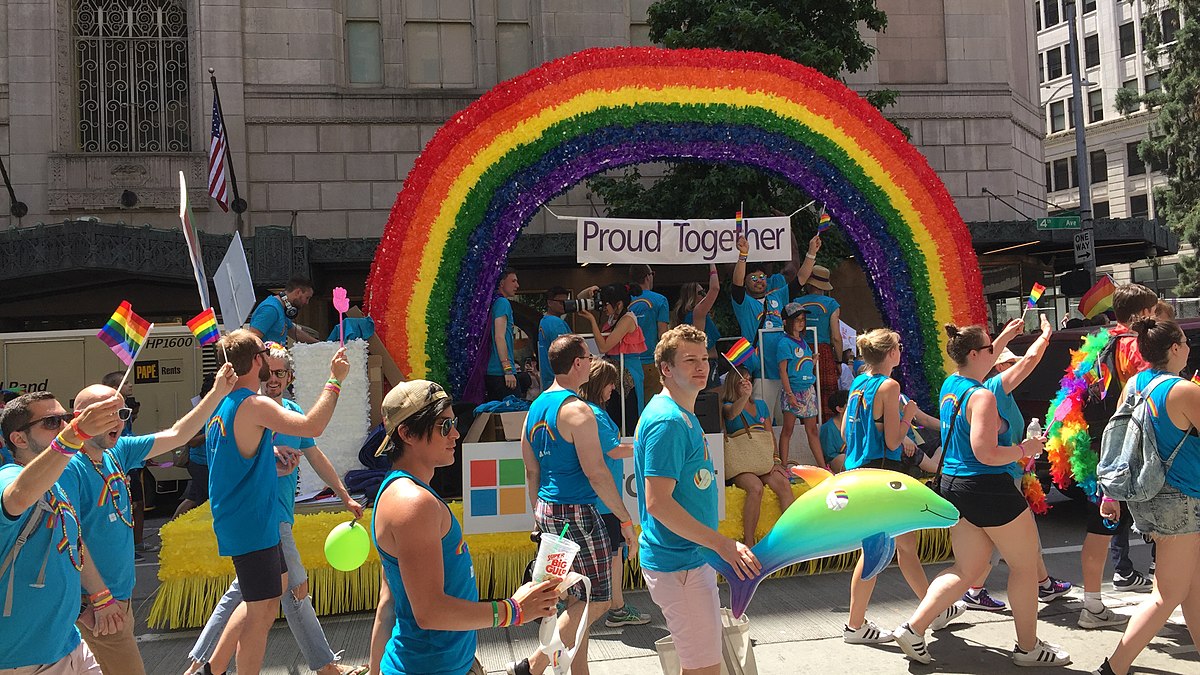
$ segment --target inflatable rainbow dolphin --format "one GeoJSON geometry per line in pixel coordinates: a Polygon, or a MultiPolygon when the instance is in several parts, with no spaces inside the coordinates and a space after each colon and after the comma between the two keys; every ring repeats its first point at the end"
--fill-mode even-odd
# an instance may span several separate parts
{"type": "Polygon", "coordinates": [[[895,555],[895,536],[922,529],[951,527],[959,520],[958,509],[918,480],[901,473],[878,469],[857,469],[834,475],[823,469],[801,465],[791,471],[810,485],[810,489],[796,500],[782,515],[768,534],[751,549],[762,565],[761,573],[751,578],[739,580],[732,567],[712,551],[705,550],[706,561],[730,583],[732,612],[736,618],[743,614],[760,582],[775,571],[792,564],[862,549],[864,558],[863,578],[869,579],[883,570],[895,555]]]}

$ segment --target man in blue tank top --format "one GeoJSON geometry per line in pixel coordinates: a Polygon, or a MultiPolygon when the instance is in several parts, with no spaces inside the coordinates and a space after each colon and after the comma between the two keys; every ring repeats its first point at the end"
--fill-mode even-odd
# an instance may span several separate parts
{"type": "MultiPolygon", "coordinates": [[[[82,532],[96,566],[125,618],[124,629],[114,634],[96,636],[85,630],[82,636],[105,672],[145,675],[145,669],[134,634],[134,616],[131,601],[135,583],[133,516],[128,471],[142,467],[147,460],[182,446],[198,432],[224,396],[230,392],[235,380],[232,366],[225,363],[217,373],[214,386],[201,402],[169,428],[154,434],[138,436],[124,435],[118,431],[92,437],[84,442],[83,449],[73,457],[59,482],[69,494],[76,496],[75,506],[82,532]]],[[[124,403],[125,399],[115,389],[101,384],[89,386],[78,393],[74,400],[74,410],[78,412],[97,402],[117,397],[124,403]]],[[[130,409],[122,408],[120,414],[128,417],[130,409]]]]}
{"type": "Polygon", "coordinates": [[[123,615],[105,587],[85,548],[71,495],[58,483],[62,473],[87,438],[120,431],[123,423],[117,412],[123,404],[114,396],[86,408],[77,418],[66,412],[50,392],[30,392],[7,403],[0,421],[4,442],[12,451],[14,463],[0,467],[0,616],[0,671],[69,673],[73,675],[100,675],[100,668],[87,646],[82,643],[75,622],[80,613],[80,592],[90,596],[97,633],[112,633],[122,629],[123,615]]]}
{"type": "Polygon", "coordinates": [[[226,630],[236,637],[237,651],[236,663],[238,673],[258,673],[261,667],[268,632],[279,610],[279,599],[287,586],[286,567],[281,550],[277,518],[271,517],[264,524],[264,514],[274,514],[277,484],[276,465],[272,432],[303,437],[321,436],[333,413],[342,381],[350,371],[344,348],[337,351],[331,361],[329,381],[306,416],[283,408],[270,398],[256,394],[270,374],[266,349],[258,336],[246,330],[234,330],[219,341],[215,352],[231,362],[238,377],[233,392],[224,398],[207,424],[206,445],[210,469],[210,498],[219,555],[231,557],[246,602],[237,608],[226,630]]]}
{"type": "MultiPolygon", "coordinates": [[[[563,335],[549,346],[548,358],[555,375],[555,384],[534,399],[527,416],[521,442],[529,498],[535,513],[535,522],[540,532],[560,535],[566,526],[566,537],[580,546],[571,570],[591,579],[590,608],[583,617],[583,588],[581,584],[572,585],[566,610],[559,619],[559,630],[568,649],[572,647],[579,622],[586,619],[588,625],[605,616],[611,601],[612,563],[611,546],[606,529],[595,505],[598,498],[620,521],[622,535],[630,547],[634,545],[632,521],[604,459],[597,422],[591,409],[575,392],[589,377],[592,357],[583,338],[577,335],[563,335]]],[[[526,659],[510,666],[519,675],[542,672],[548,664],[547,656],[538,650],[526,659]]],[[[586,667],[587,637],[586,632],[572,663],[586,667]]]]}

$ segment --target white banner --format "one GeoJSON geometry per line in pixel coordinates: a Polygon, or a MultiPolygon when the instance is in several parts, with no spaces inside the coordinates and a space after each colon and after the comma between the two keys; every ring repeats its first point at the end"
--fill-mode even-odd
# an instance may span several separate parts
{"type": "MultiPolygon", "coordinates": [[[[670,264],[735,263],[738,258],[736,221],[732,219],[651,220],[603,218],[577,218],[577,261],[581,263],[670,264]]],[[[789,216],[746,218],[741,222],[749,245],[749,261],[787,261],[791,259],[791,233],[789,216]]]]}
{"type": "MultiPolygon", "coordinates": [[[[464,444],[462,461],[464,513],[462,525],[465,534],[474,534],[508,532],[529,532],[535,529],[532,511],[526,491],[523,461],[519,441],[464,444]]],[[[718,518],[723,520],[725,516],[724,440],[723,434],[706,434],[710,455],[717,474],[714,479],[718,494],[718,518]]],[[[624,506],[636,521],[639,517],[633,459],[624,459],[624,483],[622,493],[624,506]]],[[[632,443],[632,438],[624,438],[621,442],[632,443]]]]}

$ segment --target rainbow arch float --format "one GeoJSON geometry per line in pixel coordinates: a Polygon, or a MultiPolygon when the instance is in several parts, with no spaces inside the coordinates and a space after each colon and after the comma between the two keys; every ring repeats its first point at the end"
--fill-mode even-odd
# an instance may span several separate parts
{"type": "Polygon", "coordinates": [[[885,322],[901,335],[905,348],[899,374],[921,403],[932,405],[947,369],[943,323],[983,323],[986,317],[980,272],[969,233],[941,180],[899,130],[852,90],[810,68],[772,55],[714,50],[671,50],[648,47],[590,49],[556,60],[500,84],[450,119],[434,136],[414,164],[393,207],[368,279],[364,302],[382,340],[403,372],[448,384],[457,397],[463,393],[483,343],[489,307],[510,246],[542,205],[586,178],[606,170],[639,163],[683,159],[754,166],[778,174],[815,197],[842,228],[872,284],[874,296],[885,322]]]}

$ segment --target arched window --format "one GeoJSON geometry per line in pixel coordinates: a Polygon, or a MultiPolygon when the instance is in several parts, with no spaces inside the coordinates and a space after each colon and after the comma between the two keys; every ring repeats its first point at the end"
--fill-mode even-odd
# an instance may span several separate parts
{"type": "Polygon", "coordinates": [[[191,149],[188,112],[189,96],[187,27],[186,9],[180,0],[73,0],[73,52],[77,78],[78,146],[81,151],[92,153],[131,152],[185,152],[191,149]]]}

